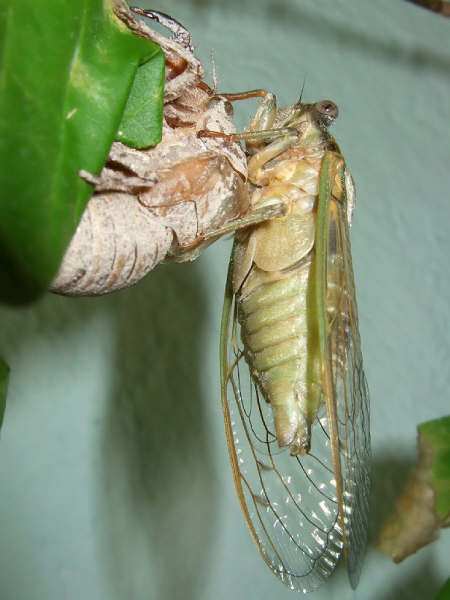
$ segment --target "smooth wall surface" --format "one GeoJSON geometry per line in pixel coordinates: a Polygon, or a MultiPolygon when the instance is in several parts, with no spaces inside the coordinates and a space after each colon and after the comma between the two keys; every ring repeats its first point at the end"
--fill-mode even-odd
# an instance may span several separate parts
{"type": "MultiPolygon", "coordinates": [[[[219,397],[218,341],[220,315],[230,242],[220,240],[194,264],[163,266],[135,288],[108,297],[72,300],[49,295],[32,307],[18,311],[0,309],[0,349],[12,368],[10,392],[0,443],[0,599],[5,600],[206,600],[294,598],[266,569],[243,523],[228,464],[219,397]]],[[[281,105],[296,102],[303,84],[306,101],[330,98],[340,106],[340,118],[333,129],[355,178],[358,195],[352,238],[365,364],[371,393],[374,476],[371,533],[373,537],[415,459],[416,424],[449,413],[449,236],[450,22],[399,0],[226,0],[167,0],[151,5],[174,16],[191,30],[200,57],[208,67],[212,47],[221,91],[239,91],[261,87],[277,92],[281,105]]],[[[313,599],[409,600],[431,598],[449,575],[450,532],[443,530],[440,540],[396,567],[369,546],[359,588],[352,593],[343,567],[313,599]]],[[[242,129],[256,105],[247,104],[237,110],[237,123],[242,129]]]]}

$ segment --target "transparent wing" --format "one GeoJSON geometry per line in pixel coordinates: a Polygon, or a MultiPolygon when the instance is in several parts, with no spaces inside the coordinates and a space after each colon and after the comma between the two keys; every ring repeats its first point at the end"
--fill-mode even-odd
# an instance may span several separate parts
{"type": "Polygon", "coordinates": [[[305,593],[317,589],[332,572],[345,548],[352,585],[356,585],[359,576],[360,558],[364,551],[367,516],[369,476],[369,434],[367,389],[362,368],[355,298],[345,206],[330,217],[327,295],[327,311],[329,331],[328,345],[337,414],[339,440],[332,443],[325,402],[311,427],[311,451],[305,456],[291,456],[288,449],[278,447],[270,404],[265,401],[254,382],[244,357],[232,290],[230,267],[222,321],[221,342],[222,397],[228,447],[238,496],[250,532],[265,561],[278,577],[293,590],[305,593]],[[339,447],[342,496],[338,501],[336,479],[332,453],[332,445],[339,447]],[[344,509],[344,519],[339,515],[340,507],[344,509]]]}
{"type": "Polygon", "coordinates": [[[340,199],[332,200],[330,211],[327,268],[327,308],[329,332],[328,342],[334,391],[336,402],[343,495],[343,504],[346,554],[350,582],[354,588],[358,582],[367,539],[367,533],[370,486],[370,455],[369,400],[367,385],[364,373],[359,334],[357,307],[352,264],[347,213],[347,206],[353,204],[353,190],[348,187],[349,178],[342,167],[339,173],[333,173],[342,181],[342,193],[340,199]]]}
{"type": "Polygon", "coordinates": [[[305,593],[319,587],[335,568],[343,549],[343,541],[338,519],[338,504],[336,496],[336,483],[332,463],[328,427],[325,408],[312,425],[312,448],[307,456],[291,456],[288,449],[280,449],[276,439],[271,407],[263,398],[254,383],[244,358],[231,290],[229,285],[225,306],[222,331],[222,396],[228,445],[236,487],[242,509],[251,534],[267,564],[284,583],[294,590],[305,593]],[[231,319],[233,325],[228,332],[231,319]]]}

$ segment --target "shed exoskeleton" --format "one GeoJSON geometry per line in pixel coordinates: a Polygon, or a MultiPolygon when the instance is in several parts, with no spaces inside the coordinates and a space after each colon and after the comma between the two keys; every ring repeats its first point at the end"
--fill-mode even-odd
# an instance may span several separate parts
{"type": "Polygon", "coordinates": [[[157,21],[167,27],[174,34],[171,39],[157,33],[135,18],[132,12],[120,6],[116,10],[119,16],[136,34],[160,45],[166,56],[164,108],[162,141],[157,146],[139,150],[114,142],[106,164],[99,176],[80,171],[80,175],[94,185],[94,193],[86,208],[50,291],[68,295],[99,295],[133,285],[163,260],[193,260],[201,250],[223,232],[235,229],[228,225],[248,212],[247,169],[246,158],[239,143],[198,137],[198,131],[207,128],[229,133],[235,131],[232,121],[232,107],[226,99],[215,96],[214,90],[205,84],[203,67],[194,54],[189,32],[174,19],[157,11],[134,9],[137,13],[157,21]]]}

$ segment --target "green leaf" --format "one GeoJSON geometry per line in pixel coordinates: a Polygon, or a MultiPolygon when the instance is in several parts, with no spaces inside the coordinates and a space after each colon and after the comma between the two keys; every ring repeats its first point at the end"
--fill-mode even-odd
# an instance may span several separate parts
{"type": "Polygon", "coordinates": [[[449,578],[437,595],[434,600],[450,600],[450,580],[449,578]]]}
{"type": "Polygon", "coordinates": [[[4,412],[6,403],[7,391],[9,375],[9,367],[0,356],[0,429],[3,421],[4,412]]]}
{"type": "Polygon", "coordinates": [[[429,473],[436,500],[436,511],[440,519],[443,521],[449,517],[450,513],[450,415],[442,418],[420,424],[418,427],[419,434],[432,450],[433,461],[429,473]]]}
{"type": "Polygon", "coordinates": [[[161,140],[161,130],[163,107],[163,99],[165,64],[165,58],[163,53],[160,49],[160,53],[141,66],[137,71],[119,128],[116,139],[129,146],[140,148],[156,145],[161,140]]]}
{"type": "Polygon", "coordinates": [[[138,65],[152,57],[160,56],[160,49],[150,42],[133,34],[113,13],[112,6],[122,0],[48,0],[44,3],[33,0],[2,0],[0,8],[0,185],[2,215],[0,221],[0,300],[15,303],[30,301],[46,290],[54,276],[93,188],[78,177],[80,168],[95,173],[100,171],[116,134],[138,65]]]}

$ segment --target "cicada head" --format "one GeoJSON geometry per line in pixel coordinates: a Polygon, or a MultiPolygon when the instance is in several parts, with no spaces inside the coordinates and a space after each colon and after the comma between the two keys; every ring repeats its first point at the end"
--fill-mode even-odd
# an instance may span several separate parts
{"type": "Polygon", "coordinates": [[[333,102],[329,100],[322,100],[312,105],[311,112],[315,121],[324,128],[330,127],[334,122],[338,116],[339,112],[337,105],[333,102]]]}
{"type": "Polygon", "coordinates": [[[322,130],[328,129],[334,122],[338,116],[339,112],[337,105],[333,102],[329,100],[324,100],[311,104],[303,104],[300,102],[295,105],[294,106],[298,115],[298,121],[306,121],[322,130]]]}
{"type": "Polygon", "coordinates": [[[309,147],[319,145],[324,139],[329,139],[328,129],[334,122],[338,116],[338,108],[336,104],[329,100],[324,100],[314,103],[302,103],[301,100],[295,104],[279,110],[273,125],[274,128],[296,128],[299,132],[299,145],[309,147]]]}

